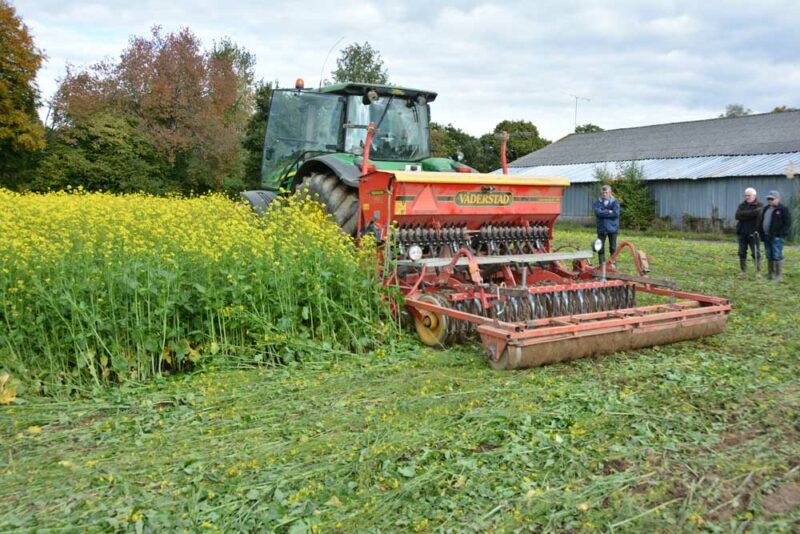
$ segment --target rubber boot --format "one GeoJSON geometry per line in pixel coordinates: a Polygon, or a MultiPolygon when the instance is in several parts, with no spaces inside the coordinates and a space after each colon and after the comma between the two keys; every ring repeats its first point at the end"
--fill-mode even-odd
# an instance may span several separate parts
{"type": "Polygon", "coordinates": [[[774,271],[773,280],[776,282],[781,282],[782,280],[783,263],[784,259],[779,261],[775,261],[774,264],[774,271]]]}
{"type": "Polygon", "coordinates": [[[740,258],[740,262],[739,260],[740,266],[740,275],[746,275],[747,269],[747,262],[746,258],[740,258]]]}
{"type": "Polygon", "coordinates": [[[774,263],[776,263],[772,260],[768,260],[768,269],[767,280],[771,280],[773,279],[774,271],[774,263]]]}

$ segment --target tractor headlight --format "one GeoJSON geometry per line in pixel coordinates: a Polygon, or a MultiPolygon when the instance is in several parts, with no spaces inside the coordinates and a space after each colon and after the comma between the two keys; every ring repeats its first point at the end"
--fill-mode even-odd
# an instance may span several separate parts
{"type": "Polygon", "coordinates": [[[414,245],[409,248],[408,253],[410,259],[414,261],[419,261],[422,257],[422,249],[419,245],[414,245]]]}

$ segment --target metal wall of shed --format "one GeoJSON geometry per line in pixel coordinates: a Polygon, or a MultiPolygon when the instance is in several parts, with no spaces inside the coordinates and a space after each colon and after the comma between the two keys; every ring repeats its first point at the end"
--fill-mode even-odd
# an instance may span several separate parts
{"type": "MultiPolygon", "coordinates": [[[[773,176],[769,177],[737,177],[713,178],[702,180],[654,180],[648,182],[648,186],[656,201],[658,217],[670,217],[674,226],[681,228],[685,214],[695,218],[712,219],[723,219],[723,225],[728,228],[736,227],[735,212],[737,207],[743,200],[743,191],[748,187],[753,187],[757,190],[759,199],[766,204],[765,198],[770,190],[777,190],[781,192],[783,203],[789,205],[793,196],[800,188],[800,179],[790,179],[773,176]]],[[[591,207],[597,187],[595,183],[574,183],[565,190],[562,207],[562,218],[567,220],[591,218],[593,214],[591,207]]]]}
{"type": "Polygon", "coordinates": [[[570,185],[565,191],[562,203],[562,218],[569,218],[589,217],[594,215],[591,209],[591,203],[593,202],[592,193],[597,189],[597,185],[593,183],[579,183],[570,185]]]}
{"type": "Polygon", "coordinates": [[[671,217],[674,226],[682,226],[684,215],[706,219],[722,219],[724,227],[735,228],[735,212],[737,207],[743,200],[743,192],[748,187],[756,188],[760,201],[766,203],[765,197],[770,190],[777,190],[781,192],[783,203],[789,205],[792,197],[800,188],[800,180],[777,177],[749,177],[738,177],[714,178],[700,180],[669,180],[649,181],[648,185],[657,203],[657,216],[662,217],[671,217]]]}

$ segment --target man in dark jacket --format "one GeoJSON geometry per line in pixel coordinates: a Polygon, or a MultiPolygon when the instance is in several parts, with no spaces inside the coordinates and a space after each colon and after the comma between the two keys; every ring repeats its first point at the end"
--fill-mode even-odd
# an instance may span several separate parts
{"type": "Polygon", "coordinates": [[[749,247],[755,266],[755,274],[756,278],[760,277],[760,248],[758,234],[757,224],[763,205],[757,198],[757,193],[755,189],[751,188],[747,188],[744,193],[745,200],[738,206],[735,216],[737,223],[736,228],[739,247],[738,253],[739,257],[740,270],[742,274],[746,274],[747,268],[747,252],[749,247]]]}
{"type": "Polygon", "coordinates": [[[600,265],[605,261],[605,241],[607,235],[609,243],[609,254],[613,255],[616,250],[616,240],[619,229],[620,217],[620,202],[612,196],[611,186],[605,185],[601,189],[601,197],[593,203],[593,207],[596,217],[596,223],[597,237],[601,240],[602,244],[601,248],[598,253],[600,265]]]}
{"type": "Polygon", "coordinates": [[[768,274],[767,278],[778,282],[782,281],[783,265],[783,248],[784,240],[789,231],[791,224],[791,217],[789,209],[780,202],[780,191],[770,191],[767,197],[768,205],[763,209],[758,221],[757,228],[761,235],[765,245],[765,251],[768,261],[768,274]]]}

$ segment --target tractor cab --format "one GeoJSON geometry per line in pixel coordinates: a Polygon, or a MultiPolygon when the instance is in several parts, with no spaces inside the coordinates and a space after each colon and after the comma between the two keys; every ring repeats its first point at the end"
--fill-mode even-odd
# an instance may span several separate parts
{"type": "MultiPolygon", "coordinates": [[[[405,170],[407,165],[420,168],[442,166],[441,159],[431,157],[429,127],[430,119],[428,103],[436,99],[436,93],[390,86],[344,83],[327,86],[318,90],[280,89],[274,91],[271,101],[262,162],[262,184],[267,190],[290,189],[298,183],[295,174],[305,162],[323,157],[329,165],[341,168],[351,167],[355,173],[363,155],[367,133],[366,127],[371,121],[376,127],[370,151],[370,162],[381,168],[405,170]]],[[[426,168],[425,170],[455,170],[448,159],[443,168],[426,168]]]]}

